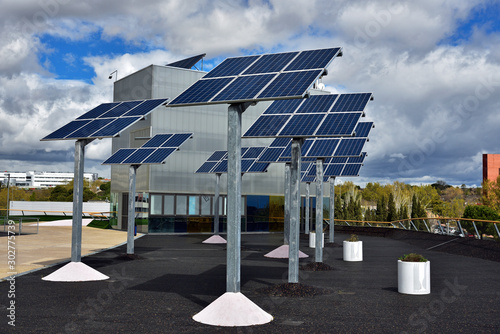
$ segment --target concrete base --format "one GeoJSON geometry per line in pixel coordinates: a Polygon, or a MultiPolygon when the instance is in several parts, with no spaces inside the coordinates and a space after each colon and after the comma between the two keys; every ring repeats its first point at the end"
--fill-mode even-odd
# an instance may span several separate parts
{"type": "Polygon", "coordinates": [[[258,325],[268,323],[273,320],[273,316],[264,311],[240,292],[226,292],[192,318],[196,321],[208,325],[229,327],[246,326],[258,325]]]}
{"type": "Polygon", "coordinates": [[[214,235],[212,236],[201,243],[212,244],[226,244],[227,242],[226,240],[219,235],[214,235]]]}
{"type": "MultiPolygon", "coordinates": [[[[265,257],[272,258],[289,258],[289,245],[282,245],[276,249],[264,255],[265,257]]],[[[309,257],[308,255],[304,253],[299,250],[299,258],[305,258],[309,257]]]]}
{"type": "Polygon", "coordinates": [[[42,278],[42,280],[50,281],[65,282],[75,282],[92,281],[105,280],[110,278],[85,264],[81,262],[71,262],[49,275],[42,278]]]}

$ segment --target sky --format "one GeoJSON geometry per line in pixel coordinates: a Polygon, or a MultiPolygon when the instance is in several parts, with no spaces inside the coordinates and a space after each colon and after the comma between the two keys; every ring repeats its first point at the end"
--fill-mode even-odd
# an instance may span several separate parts
{"type": "MultiPolygon", "coordinates": [[[[427,184],[442,180],[452,185],[480,186],[482,178],[482,153],[500,153],[500,1],[458,0],[386,1],[337,0],[75,0],[0,0],[0,165],[1,171],[74,171],[74,141],[40,142],[42,138],[100,103],[112,101],[113,80],[107,78],[116,69],[118,79],[151,64],[162,65],[205,52],[204,70],[209,70],[227,57],[333,47],[343,47],[343,56],[333,61],[323,82],[330,92],[373,92],[374,99],[367,107],[365,120],[376,122],[365,148],[368,156],[358,178],[349,180],[363,186],[368,182],[390,183],[398,181],[414,184],[427,184]]],[[[93,141],[86,149],[85,171],[109,178],[110,168],[100,163],[111,155],[111,139],[93,141]]]]}

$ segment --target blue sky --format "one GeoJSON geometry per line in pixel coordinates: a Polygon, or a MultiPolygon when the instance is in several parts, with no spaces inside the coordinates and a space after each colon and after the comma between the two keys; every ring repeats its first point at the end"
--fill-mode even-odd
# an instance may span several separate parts
{"type": "MultiPolygon", "coordinates": [[[[50,2],[1,0],[0,29],[0,118],[0,169],[16,171],[35,170],[72,171],[73,144],[65,142],[40,142],[39,139],[100,103],[112,101],[112,81],[107,78],[116,69],[120,78],[151,64],[161,65],[205,52],[204,69],[208,70],[228,56],[342,46],[345,55],[333,62],[323,82],[331,92],[374,92],[375,101],[368,106],[367,119],[376,123],[366,148],[370,153],[358,182],[389,182],[432,183],[440,179],[452,184],[480,185],[482,153],[500,153],[498,134],[500,122],[500,1],[460,0],[406,1],[284,0],[190,0],[149,0],[138,5],[134,0],[80,1],[54,0],[50,2]]],[[[99,165],[111,152],[110,140],[91,143],[87,150],[87,170],[109,178],[109,168],[99,165]]]]}

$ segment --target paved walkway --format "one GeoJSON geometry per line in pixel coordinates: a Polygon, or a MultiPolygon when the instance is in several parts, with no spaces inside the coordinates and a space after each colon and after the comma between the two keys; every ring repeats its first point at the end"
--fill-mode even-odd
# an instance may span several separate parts
{"type": "MultiPolygon", "coordinates": [[[[23,225],[23,235],[16,235],[12,241],[16,243],[11,245],[11,251],[15,249],[15,263],[16,267],[15,272],[20,273],[40,268],[70,259],[71,255],[71,237],[72,233],[71,220],[62,220],[64,221],[46,222],[41,222],[36,235],[36,225],[30,224],[23,225]]],[[[95,228],[82,226],[82,256],[96,252],[126,242],[126,232],[122,231],[95,228]]],[[[8,268],[8,239],[6,233],[2,233],[3,237],[0,237],[0,279],[10,276],[8,273],[13,271],[8,268]]],[[[84,219],[82,225],[88,224],[92,219],[84,219]]]]}

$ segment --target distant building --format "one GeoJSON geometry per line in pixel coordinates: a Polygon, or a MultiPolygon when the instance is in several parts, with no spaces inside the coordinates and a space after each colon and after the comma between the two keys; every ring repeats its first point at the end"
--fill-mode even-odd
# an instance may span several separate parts
{"type": "Polygon", "coordinates": [[[495,182],[500,174],[500,154],[483,154],[483,181],[487,180],[495,182]]]}
{"type": "MultiPolygon", "coordinates": [[[[33,171],[23,172],[0,172],[0,183],[7,184],[10,174],[10,185],[25,188],[50,188],[59,185],[63,185],[73,180],[74,176],[74,173],[55,172],[37,172],[33,171]]],[[[98,173],[84,173],[84,179],[90,182],[95,182],[98,178],[98,173]]]]}

